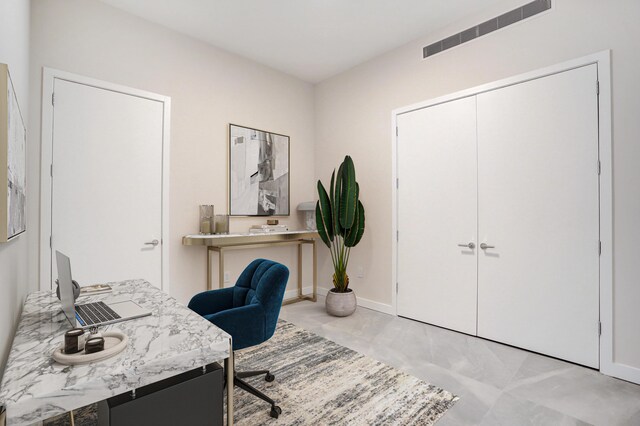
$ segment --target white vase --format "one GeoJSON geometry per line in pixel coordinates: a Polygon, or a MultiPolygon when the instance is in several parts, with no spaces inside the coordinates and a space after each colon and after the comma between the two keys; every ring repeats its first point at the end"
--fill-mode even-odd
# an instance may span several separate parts
{"type": "Polygon", "coordinates": [[[349,316],[355,312],[357,305],[357,301],[355,293],[352,289],[348,289],[348,291],[344,293],[339,293],[331,289],[327,294],[325,302],[327,312],[331,315],[340,317],[349,316]]]}

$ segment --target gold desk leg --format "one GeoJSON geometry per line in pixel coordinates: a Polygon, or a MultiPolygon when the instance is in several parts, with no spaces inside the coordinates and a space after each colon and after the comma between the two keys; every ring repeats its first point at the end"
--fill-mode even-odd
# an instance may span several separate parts
{"type": "Polygon", "coordinates": [[[234,363],[234,356],[232,342],[230,339],[229,357],[225,361],[227,380],[227,426],[233,426],[234,401],[233,397],[234,389],[234,372],[235,368],[234,363]]]}
{"type": "Polygon", "coordinates": [[[219,288],[224,288],[224,252],[223,248],[219,248],[218,252],[219,254],[219,288]]]}
{"type": "Polygon", "coordinates": [[[206,265],[207,271],[206,275],[207,277],[206,286],[207,290],[211,290],[212,288],[211,264],[211,251],[212,251],[211,247],[207,247],[207,253],[206,251],[207,259],[206,265]]]}
{"type": "Polygon", "coordinates": [[[303,280],[303,272],[302,267],[303,269],[302,254],[303,256],[302,249],[302,243],[299,243],[297,247],[298,257],[298,280],[297,284],[298,294],[298,298],[302,298],[303,292],[302,282],[303,280]]]}
{"type": "Polygon", "coordinates": [[[75,426],[75,423],[73,411],[72,409],[69,413],[70,415],[70,422],[71,426],[75,426]]]}
{"type": "Polygon", "coordinates": [[[313,281],[312,298],[313,302],[317,302],[317,252],[316,239],[312,240],[312,253],[313,275],[313,281]]]}

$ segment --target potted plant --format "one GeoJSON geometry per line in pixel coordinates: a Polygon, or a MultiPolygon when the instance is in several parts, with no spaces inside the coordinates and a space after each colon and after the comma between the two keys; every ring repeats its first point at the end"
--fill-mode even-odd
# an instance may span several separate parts
{"type": "Polygon", "coordinates": [[[352,314],[357,306],[355,293],[349,287],[349,279],[347,272],[350,250],[359,243],[364,233],[365,225],[365,210],[359,199],[359,186],[356,180],[354,161],[347,155],[336,173],[335,168],[332,174],[329,194],[319,179],[317,184],[319,200],[316,204],[316,222],[319,236],[330,251],[334,269],[333,280],[334,287],[328,292],[326,299],[326,308],[328,313],[335,316],[347,316],[352,314]]]}

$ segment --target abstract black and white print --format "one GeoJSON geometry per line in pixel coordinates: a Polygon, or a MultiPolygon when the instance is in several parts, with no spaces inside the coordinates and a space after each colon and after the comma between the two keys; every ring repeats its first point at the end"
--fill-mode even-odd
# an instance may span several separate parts
{"type": "Polygon", "coordinates": [[[289,137],[278,134],[230,124],[230,178],[230,214],[238,216],[284,216],[289,215],[289,137]]]}
{"type": "Polygon", "coordinates": [[[8,109],[8,147],[7,166],[8,170],[7,189],[7,237],[11,238],[25,231],[26,225],[26,132],[13,86],[9,80],[7,95],[8,109]]]}

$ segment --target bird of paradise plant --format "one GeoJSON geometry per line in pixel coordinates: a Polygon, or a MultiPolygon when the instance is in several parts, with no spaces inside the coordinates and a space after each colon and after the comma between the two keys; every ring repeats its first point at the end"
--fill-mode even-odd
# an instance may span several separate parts
{"type": "Polygon", "coordinates": [[[316,224],[321,239],[330,250],[334,269],[333,282],[335,292],[343,293],[348,291],[349,281],[347,270],[351,248],[356,246],[362,238],[365,228],[365,210],[359,198],[359,185],[356,180],[355,166],[351,157],[347,155],[336,173],[335,169],[332,173],[329,194],[319,179],[317,185],[319,199],[316,205],[316,224]]]}

